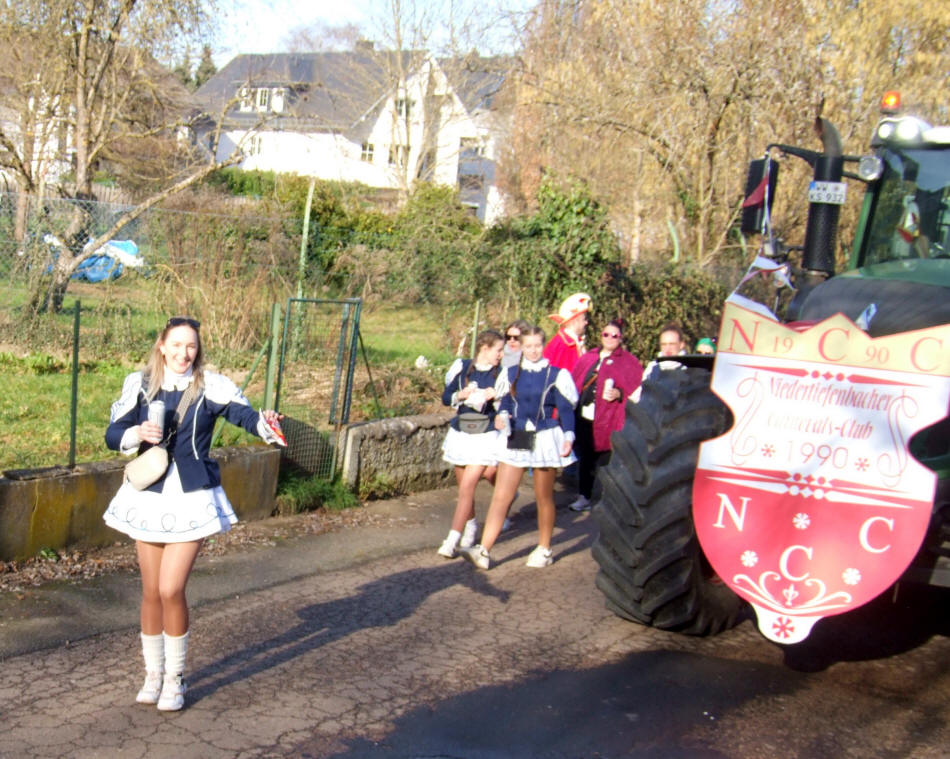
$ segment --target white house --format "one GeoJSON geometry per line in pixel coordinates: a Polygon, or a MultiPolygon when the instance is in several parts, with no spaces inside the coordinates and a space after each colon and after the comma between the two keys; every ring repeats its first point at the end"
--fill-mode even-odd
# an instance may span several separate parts
{"type": "Polygon", "coordinates": [[[508,117],[498,106],[498,95],[506,77],[506,60],[476,57],[438,60],[424,53],[377,51],[366,45],[354,51],[299,54],[240,55],[231,61],[199,89],[195,96],[209,118],[197,135],[209,147],[215,123],[220,120],[221,135],[216,153],[221,160],[238,148],[244,153],[239,168],[284,172],[327,179],[358,182],[377,188],[407,189],[418,179],[459,187],[460,197],[486,223],[491,223],[503,212],[503,201],[495,183],[495,161],[507,131],[508,117]]]}

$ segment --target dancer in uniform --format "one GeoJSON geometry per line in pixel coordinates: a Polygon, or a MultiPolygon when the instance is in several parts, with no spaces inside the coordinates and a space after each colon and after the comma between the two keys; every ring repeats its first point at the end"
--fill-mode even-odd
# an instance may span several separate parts
{"type": "Polygon", "coordinates": [[[126,455],[142,454],[157,444],[167,449],[168,468],[153,482],[139,491],[127,478],[112,500],[103,517],[107,525],[135,539],[142,584],[141,636],[146,672],[145,682],[135,701],[155,705],[161,711],[175,711],[183,708],[186,686],[183,679],[189,634],[189,612],[184,591],[204,537],[229,530],[238,520],[222,488],[218,464],[209,455],[215,420],[220,416],[269,442],[284,444],[276,411],[255,411],[237,387],[224,376],[204,370],[199,321],[185,317],[170,318],[156,340],[145,369],[126,376],[120,397],[113,405],[105,437],[107,446],[126,455]],[[164,410],[156,407],[155,401],[164,402],[164,410]]]}
{"type": "Polygon", "coordinates": [[[475,488],[482,477],[494,483],[497,459],[497,442],[499,434],[494,425],[495,415],[495,384],[497,380],[505,342],[501,334],[494,330],[487,330],[476,336],[476,359],[457,359],[448,369],[442,400],[445,405],[455,407],[458,412],[451,422],[442,447],[443,459],[454,466],[458,487],[458,497],[450,531],[437,552],[447,558],[455,558],[459,547],[468,547],[473,544],[477,533],[474,504],[475,488]]]}
{"type": "Polygon", "coordinates": [[[530,567],[547,567],[553,560],[551,544],[555,523],[554,482],[558,470],[576,460],[572,451],[574,436],[574,410],[577,400],[576,388],[569,372],[551,365],[543,355],[545,335],[541,328],[534,326],[522,332],[522,360],[499,378],[495,389],[500,401],[495,427],[510,433],[499,440],[496,482],[480,544],[459,551],[462,556],[479,568],[489,569],[491,564],[490,551],[498,537],[525,470],[531,468],[537,506],[538,544],[528,557],[526,565],[530,567]]]}

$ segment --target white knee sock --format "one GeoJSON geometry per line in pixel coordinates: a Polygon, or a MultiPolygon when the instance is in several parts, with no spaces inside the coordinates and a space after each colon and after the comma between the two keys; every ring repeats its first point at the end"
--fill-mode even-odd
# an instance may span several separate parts
{"type": "Polygon", "coordinates": [[[170,675],[182,674],[185,669],[185,663],[187,651],[189,633],[187,632],[181,636],[171,636],[165,633],[164,638],[165,672],[170,675]]]}
{"type": "Polygon", "coordinates": [[[165,654],[164,647],[164,634],[148,635],[141,633],[142,648],[146,671],[150,673],[164,673],[165,654]]]}

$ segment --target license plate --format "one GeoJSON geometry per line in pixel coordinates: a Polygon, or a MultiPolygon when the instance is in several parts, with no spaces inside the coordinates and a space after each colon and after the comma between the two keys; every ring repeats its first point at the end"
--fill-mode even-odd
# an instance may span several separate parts
{"type": "Polygon", "coordinates": [[[845,203],[847,184],[842,182],[812,181],[809,186],[808,194],[809,202],[841,205],[845,203]]]}

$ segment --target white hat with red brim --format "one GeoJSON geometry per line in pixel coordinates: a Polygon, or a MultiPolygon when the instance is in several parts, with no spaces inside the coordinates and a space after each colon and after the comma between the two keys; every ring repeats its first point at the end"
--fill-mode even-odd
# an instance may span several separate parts
{"type": "Polygon", "coordinates": [[[561,325],[582,313],[589,311],[591,307],[591,297],[585,293],[575,293],[568,297],[560,306],[558,313],[549,315],[549,318],[561,325]]]}

